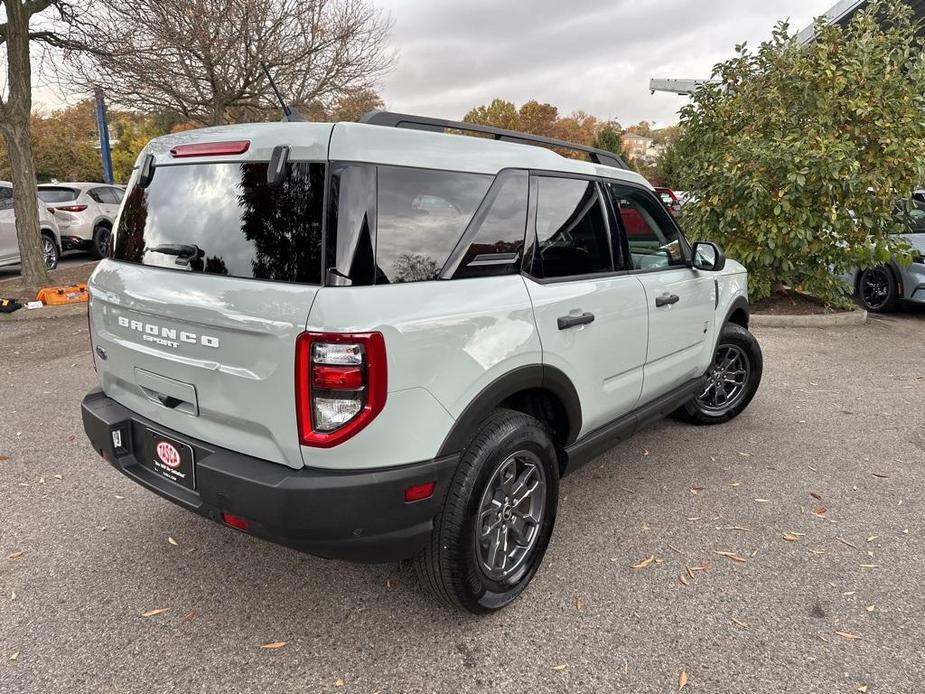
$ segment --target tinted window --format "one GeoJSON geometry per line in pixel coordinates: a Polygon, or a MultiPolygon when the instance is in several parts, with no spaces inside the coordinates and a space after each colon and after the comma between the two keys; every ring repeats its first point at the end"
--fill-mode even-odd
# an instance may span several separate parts
{"type": "Polygon", "coordinates": [[[411,282],[437,279],[443,266],[465,230],[492,182],[493,176],[384,166],[378,168],[377,237],[376,241],[378,282],[411,282]]]}
{"type": "Polygon", "coordinates": [[[103,204],[112,205],[118,205],[121,201],[122,196],[121,191],[115,188],[108,188],[98,188],[94,191],[98,195],[99,199],[103,204]]]}
{"type": "Polygon", "coordinates": [[[500,175],[466,234],[459,250],[463,252],[455,269],[454,278],[467,278],[508,274],[519,270],[524,243],[526,222],[529,178],[527,172],[508,172],[500,175]]]}
{"type": "Polygon", "coordinates": [[[80,192],[76,189],[64,187],[43,187],[38,189],[38,195],[41,200],[47,203],[57,203],[73,201],[79,196],[80,192]]]}
{"type": "Polygon", "coordinates": [[[376,222],[376,167],[364,165],[338,165],[332,173],[329,203],[329,216],[326,265],[329,269],[327,284],[359,286],[375,284],[376,278],[375,254],[376,222]]]}
{"type": "Polygon", "coordinates": [[[105,195],[106,188],[94,188],[87,191],[87,196],[91,198],[95,202],[99,203],[103,203],[107,202],[105,195]]]}
{"type": "Polygon", "coordinates": [[[549,278],[584,275],[612,271],[612,265],[603,205],[597,186],[594,182],[575,179],[563,179],[547,177],[538,177],[538,195],[536,217],[536,229],[540,262],[543,276],[549,278]]]}
{"type": "Polygon", "coordinates": [[[7,187],[0,187],[0,210],[7,210],[13,208],[13,198],[12,189],[7,187]]]}
{"type": "Polygon", "coordinates": [[[687,246],[664,207],[646,191],[610,184],[609,188],[628,244],[632,268],[646,270],[657,269],[686,264],[687,246]]]}
{"type": "Polygon", "coordinates": [[[110,196],[114,204],[120,205],[124,197],[125,191],[121,188],[114,187],[107,189],[110,196]]]}
{"type": "Polygon", "coordinates": [[[130,186],[119,223],[113,257],[119,260],[180,270],[211,273],[238,277],[306,283],[320,283],[321,265],[321,229],[323,212],[324,164],[290,163],[288,177],[277,187],[267,185],[267,163],[222,164],[163,166],[158,168],[148,189],[130,186]],[[179,245],[184,257],[169,253],[179,245]]]}

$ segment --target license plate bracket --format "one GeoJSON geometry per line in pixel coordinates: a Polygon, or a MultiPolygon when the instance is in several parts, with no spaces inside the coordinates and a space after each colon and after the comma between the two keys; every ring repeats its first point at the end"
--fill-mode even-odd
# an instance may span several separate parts
{"type": "Polygon", "coordinates": [[[149,429],[146,438],[145,454],[141,461],[142,465],[159,476],[181,486],[192,490],[196,489],[195,476],[195,457],[192,447],[171,437],[149,429]]]}

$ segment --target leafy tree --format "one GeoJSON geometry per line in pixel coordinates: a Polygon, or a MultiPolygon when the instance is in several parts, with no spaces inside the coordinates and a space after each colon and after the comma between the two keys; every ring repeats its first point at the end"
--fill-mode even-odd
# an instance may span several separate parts
{"type": "Polygon", "coordinates": [[[622,130],[617,122],[611,121],[603,125],[598,132],[592,144],[596,148],[612,152],[620,156],[625,162],[629,162],[630,158],[629,154],[625,147],[622,135],[622,130]]]}
{"type": "Polygon", "coordinates": [[[681,185],[695,193],[698,200],[685,208],[685,224],[697,238],[713,238],[750,269],[750,292],[756,300],[785,287],[797,287],[832,304],[844,304],[846,288],[834,275],[853,266],[868,267],[885,262],[905,247],[891,235],[902,228],[893,211],[896,200],[909,197],[925,175],[925,59],[911,8],[898,0],[876,0],[855,16],[846,28],[817,21],[813,43],[799,46],[786,24],[778,24],[771,39],[754,51],[738,45],[735,58],[714,67],[713,80],[699,88],[682,112],[683,133],[677,147],[684,165],[681,185]]]}

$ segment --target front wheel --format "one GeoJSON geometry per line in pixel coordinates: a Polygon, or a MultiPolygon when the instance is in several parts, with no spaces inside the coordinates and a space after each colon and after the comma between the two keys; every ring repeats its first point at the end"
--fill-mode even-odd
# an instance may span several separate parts
{"type": "Polygon", "coordinates": [[[889,266],[883,265],[862,271],[858,281],[858,297],[863,307],[868,311],[876,313],[888,313],[895,310],[898,302],[898,292],[897,283],[889,266]]]}
{"type": "Polygon", "coordinates": [[[415,562],[418,576],[431,593],[448,605],[478,614],[484,614],[499,610],[514,600],[527,586],[540,566],[554,526],[558,496],[558,462],[554,446],[545,427],[533,417],[507,410],[499,410],[489,417],[467,446],[450,487],[442,512],[435,520],[435,528],[429,545],[415,562]]]}
{"type": "Polygon", "coordinates": [[[701,425],[724,423],[734,418],[748,406],[760,385],[763,367],[763,356],[758,342],[748,330],[736,324],[726,324],[722,333],[700,394],[677,411],[676,415],[684,421],[701,425]]]}

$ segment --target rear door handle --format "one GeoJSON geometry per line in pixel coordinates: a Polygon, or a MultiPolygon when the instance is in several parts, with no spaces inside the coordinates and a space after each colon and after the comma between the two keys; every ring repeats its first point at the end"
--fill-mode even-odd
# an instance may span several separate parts
{"type": "Polygon", "coordinates": [[[679,302],[680,298],[678,295],[668,294],[656,298],[655,303],[656,307],[662,307],[667,305],[671,305],[679,302]]]}
{"type": "Polygon", "coordinates": [[[594,314],[586,312],[580,315],[570,315],[559,317],[557,320],[558,329],[563,330],[578,326],[592,323],[595,319],[594,314]]]}

